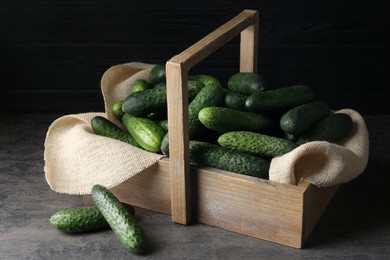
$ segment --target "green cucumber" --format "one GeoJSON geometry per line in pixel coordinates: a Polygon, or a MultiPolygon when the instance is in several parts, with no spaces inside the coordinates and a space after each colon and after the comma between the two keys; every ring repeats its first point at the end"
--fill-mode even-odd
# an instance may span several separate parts
{"type": "Polygon", "coordinates": [[[274,89],[266,91],[258,92],[252,94],[247,98],[246,103],[246,110],[253,112],[258,113],[288,110],[294,107],[311,101],[314,97],[313,91],[310,87],[303,85],[294,85],[287,87],[274,89]]]}
{"type": "Polygon", "coordinates": [[[252,132],[248,131],[235,131],[222,134],[218,139],[218,143],[223,147],[229,148],[240,151],[245,152],[259,156],[273,157],[280,156],[291,151],[297,147],[298,145],[292,141],[281,138],[276,137],[252,132]]]}
{"type": "Polygon", "coordinates": [[[216,84],[209,84],[204,86],[191,102],[188,107],[189,132],[190,139],[200,132],[203,126],[199,119],[198,115],[201,110],[206,107],[213,106],[217,106],[221,104],[223,100],[224,96],[224,90],[220,85],[216,84]]]}
{"type": "Polygon", "coordinates": [[[138,116],[143,117],[149,114],[157,112],[166,111],[167,109],[167,105],[166,88],[151,88],[153,89],[148,89],[130,94],[124,101],[122,107],[123,112],[130,114],[134,116],[138,116]]]}
{"type": "Polygon", "coordinates": [[[203,86],[214,85],[222,86],[220,82],[216,77],[210,75],[204,74],[200,74],[202,75],[194,75],[189,77],[190,80],[194,80],[202,82],[205,85],[203,86]]]}
{"type": "Polygon", "coordinates": [[[163,138],[160,146],[160,150],[164,155],[169,156],[169,136],[168,131],[163,138]]]}
{"type": "Polygon", "coordinates": [[[280,122],[280,127],[284,132],[298,136],[308,129],[317,122],[323,118],[329,115],[331,111],[327,103],[320,101],[313,101],[298,106],[293,108],[289,110],[281,117],[280,122]]]}
{"type": "Polygon", "coordinates": [[[195,141],[190,141],[190,155],[191,161],[203,166],[206,166],[237,173],[262,178],[268,178],[268,174],[270,163],[266,160],[262,158],[245,153],[222,147],[218,145],[203,142],[195,141]]]}
{"type": "Polygon", "coordinates": [[[165,82],[166,80],[166,69],[165,64],[157,64],[153,66],[149,73],[149,81],[154,85],[161,82],[165,82]]]}
{"type": "Polygon", "coordinates": [[[246,107],[245,104],[246,100],[248,97],[248,95],[243,94],[231,91],[228,91],[225,95],[224,101],[224,105],[229,108],[238,110],[242,111],[246,111],[246,107]]]}
{"type": "Polygon", "coordinates": [[[130,94],[152,88],[153,85],[149,82],[143,79],[139,79],[135,80],[130,89],[130,94]]]}
{"type": "Polygon", "coordinates": [[[101,116],[95,116],[91,121],[91,126],[94,133],[98,135],[107,137],[122,141],[139,148],[141,147],[140,145],[130,133],[124,129],[121,128],[113,123],[109,120],[101,116]]]}
{"type": "Polygon", "coordinates": [[[131,215],[110,190],[103,186],[96,183],[92,188],[92,193],[91,191],[92,198],[96,206],[101,213],[104,217],[107,222],[122,245],[130,252],[139,254],[144,252],[146,248],[146,242],[143,231],[131,215]]]}
{"type": "MultiPolygon", "coordinates": [[[[145,90],[133,93],[130,95],[123,101],[122,110],[126,113],[133,115],[133,116],[144,117],[150,114],[155,113],[161,114],[166,113],[167,109],[167,95],[166,88],[160,87],[156,88],[146,89],[145,90]]],[[[204,84],[198,81],[192,80],[188,80],[188,99],[191,100],[197,95],[204,86],[204,84]]]]}
{"type": "Polygon", "coordinates": [[[314,141],[325,141],[335,143],[339,141],[350,133],[353,127],[353,122],[350,116],[346,114],[342,113],[334,113],[324,118],[300,136],[296,142],[299,145],[309,142],[314,141]]]}
{"type": "Polygon", "coordinates": [[[199,119],[203,125],[212,130],[221,133],[232,131],[244,130],[256,132],[266,132],[268,133],[276,129],[277,125],[276,122],[266,117],[259,114],[248,112],[222,107],[211,106],[202,109],[198,115],[199,119]]]}
{"type": "MultiPolygon", "coordinates": [[[[217,106],[222,103],[224,95],[224,90],[221,85],[212,83],[213,84],[208,84],[204,86],[191,102],[188,107],[189,134],[189,138],[193,139],[196,135],[201,134],[204,127],[200,121],[198,115],[201,110],[206,107],[211,106],[217,106]]],[[[160,151],[165,155],[169,156],[169,138],[167,132],[166,135],[163,139],[162,145],[160,147],[160,151]]],[[[212,80],[209,82],[213,82],[212,80]]]]}
{"type": "Polygon", "coordinates": [[[115,102],[113,106],[112,107],[112,112],[114,115],[115,116],[119,119],[121,119],[124,113],[122,110],[123,100],[118,100],[120,101],[115,102]]]}
{"type": "Polygon", "coordinates": [[[153,152],[160,152],[160,148],[161,142],[165,134],[162,128],[153,121],[151,119],[139,117],[135,117],[125,113],[122,118],[122,122],[129,132],[139,144],[142,148],[148,151],[153,152]]]}
{"type": "MultiPolygon", "coordinates": [[[[85,206],[87,207],[72,208],[59,211],[53,214],[49,219],[50,224],[55,228],[63,232],[70,233],[76,233],[94,231],[101,230],[109,228],[109,225],[105,219],[96,206],[85,206]]],[[[124,205],[131,215],[135,216],[135,211],[134,207],[128,204],[124,204],[124,205]]]]}
{"type": "Polygon", "coordinates": [[[229,90],[243,94],[249,95],[257,92],[262,91],[266,88],[266,83],[263,77],[256,73],[246,72],[240,72],[235,74],[234,74],[229,78],[228,83],[228,88],[229,90]]]}

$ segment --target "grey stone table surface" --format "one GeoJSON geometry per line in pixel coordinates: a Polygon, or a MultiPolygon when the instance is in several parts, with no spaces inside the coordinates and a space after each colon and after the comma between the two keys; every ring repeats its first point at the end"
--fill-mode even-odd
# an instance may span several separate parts
{"type": "Polygon", "coordinates": [[[2,114],[0,118],[0,260],[26,259],[212,259],[390,259],[390,213],[389,208],[390,188],[390,150],[390,115],[364,115],[370,135],[370,160],[364,173],[350,182],[341,186],[302,249],[296,249],[202,224],[194,224],[187,226],[172,223],[169,215],[162,214],[136,207],[136,219],[148,236],[151,245],[146,255],[135,255],[125,250],[110,230],[74,235],[62,233],[52,227],[47,219],[54,213],[62,209],[86,205],[82,196],[62,194],[52,191],[45,180],[43,168],[44,164],[43,155],[46,132],[50,124],[61,115],[55,114],[36,114],[8,115],[2,114]]]}

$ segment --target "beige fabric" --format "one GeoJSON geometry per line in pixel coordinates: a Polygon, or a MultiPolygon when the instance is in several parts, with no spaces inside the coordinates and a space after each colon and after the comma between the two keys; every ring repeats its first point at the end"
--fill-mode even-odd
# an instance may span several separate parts
{"type": "MultiPolygon", "coordinates": [[[[111,67],[104,74],[101,81],[101,88],[105,106],[105,112],[88,113],[68,115],[58,118],[50,126],[46,135],[44,156],[45,164],[44,168],[46,180],[51,188],[57,192],[71,194],[89,194],[93,185],[98,183],[109,188],[117,185],[152,165],[164,156],[139,149],[120,141],[105,137],[95,135],[92,130],[90,124],[91,119],[97,115],[104,116],[120,126],[121,122],[113,115],[111,109],[114,103],[126,97],[133,82],[137,79],[144,79],[149,80],[149,72],[153,65],[134,62],[111,67]]],[[[354,123],[354,129],[350,135],[337,145],[325,142],[313,142],[302,145],[293,151],[280,157],[275,158],[271,161],[270,174],[270,181],[288,184],[296,184],[302,181],[307,181],[318,186],[328,186],[347,182],[357,177],[365,169],[368,159],[369,142],[367,129],[363,119],[356,111],[349,109],[337,111],[350,114],[354,123]]]]}
{"type": "Polygon", "coordinates": [[[344,113],[350,115],[353,121],[353,129],[349,135],[337,144],[325,142],[310,142],[300,146],[289,153],[272,159],[270,168],[269,177],[271,181],[288,184],[296,184],[302,181],[306,181],[320,187],[325,187],[348,182],[355,178],[363,172],[368,162],[369,146],[369,138],[367,129],[364,120],[359,113],[351,109],[341,109],[335,113],[344,113]]]}
{"type": "Polygon", "coordinates": [[[46,135],[44,156],[45,164],[44,169],[47,182],[54,191],[70,194],[89,194],[93,185],[98,183],[110,188],[119,184],[155,163],[164,156],[142,150],[120,141],[94,134],[90,125],[92,118],[97,115],[104,116],[120,125],[120,121],[115,118],[111,111],[112,104],[128,95],[131,84],[138,78],[147,78],[151,65],[139,63],[130,63],[111,67],[102,78],[102,92],[104,97],[106,113],[88,113],[68,115],[59,118],[51,124],[46,135]]]}

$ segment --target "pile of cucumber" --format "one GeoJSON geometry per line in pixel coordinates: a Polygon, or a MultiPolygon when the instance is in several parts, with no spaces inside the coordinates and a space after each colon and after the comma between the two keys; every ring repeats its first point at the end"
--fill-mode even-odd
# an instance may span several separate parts
{"type": "Polygon", "coordinates": [[[53,214],[49,219],[50,224],[55,228],[66,233],[83,233],[108,229],[111,228],[120,243],[130,252],[138,254],[144,253],[146,249],[146,241],[143,231],[134,219],[135,210],[132,205],[121,203],[115,195],[110,190],[103,186],[96,183],[92,188],[91,195],[95,205],[76,208],[72,208],[61,210],[53,214]]]}
{"type": "MultiPolygon", "coordinates": [[[[326,102],[316,99],[311,88],[304,85],[296,85],[280,88],[268,89],[267,83],[263,77],[255,73],[240,72],[231,76],[228,81],[227,86],[223,86],[218,79],[210,75],[190,75],[188,81],[188,108],[190,149],[190,158],[193,163],[261,178],[268,178],[270,161],[273,157],[280,156],[291,151],[300,145],[313,141],[324,141],[336,143],[349,134],[353,124],[349,115],[340,113],[333,113],[326,102]]],[[[98,116],[92,119],[91,126],[96,134],[120,140],[147,151],[169,155],[169,147],[167,113],[167,96],[166,73],[164,64],[157,64],[150,70],[150,80],[136,80],[131,87],[129,94],[124,100],[118,100],[112,108],[114,114],[123,124],[123,129],[103,117],[98,116]]]]}
{"type": "MultiPolygon", "coordinates": [[[[188,86],[189,149],[191,162],[201,165],[266,179],[269,171],[270,161],[275,157],[289,152],[301,145],[313,141],[324,141],[336,143],[348,135],[352,131],[353,123],[349,115],[341,113],[333,113],[327,103],[321,100],[316,100],[312,89],[304,85],[295,85],[282,88],[269,89],[264,78],[255,73],[236,73],[230,77],[227,86],[223,87],[218,79],[210,75],[197,75],[189,77],[188,86]]],[[[165,65],[159,64],[154,66],[150,72],[150,81],[139,79],[134,82],[127,97],[123,100],[118,100],[112,107],[113,114],[123,123],[123,127],[118,126],[103,116],[95,116],[90,123],[95,134],[119,140],[144,150],[169,156],[169,148],[167,110],[167,99],[165,65]]],[[[135,213],[133,206],[123,204],[106,188],[96,183],[91,192],[95,206],[62,210],[50,216],[50,223],[59,230],[70,233],[84,232],[111,228],[123,246],[132,253],[145,253],[146,242],[142,230],[133,217],[135,213]]]]}

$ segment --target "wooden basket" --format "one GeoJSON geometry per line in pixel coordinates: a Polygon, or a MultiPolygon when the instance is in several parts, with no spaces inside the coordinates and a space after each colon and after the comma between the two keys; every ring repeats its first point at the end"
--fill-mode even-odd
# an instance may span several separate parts
{"type": "Polygon", "coordinates": [[[178,55],[169,60],[166,65],[167,83],[168,113],[170,149],[170,157],[161,160],[147,169],[113,189],[120,200],[136,206],[171,215],[173,222],[186,225],[194,221],[228,230],[294,247],[301,248],[333,196],[337,190],[338,186],[319,188],[304,182],[298,186],[274,183],[267,180],[206,167],[201,167],[190,164],[189,160],[188,115],[188,103],[186,87],[189,70],[209,55],[239,34],[241,34],[240,54],[240,72],[257,72],[258,27],[259,17],[258,12],[253,10],[245,10],[238,15],[178,55]]]}

